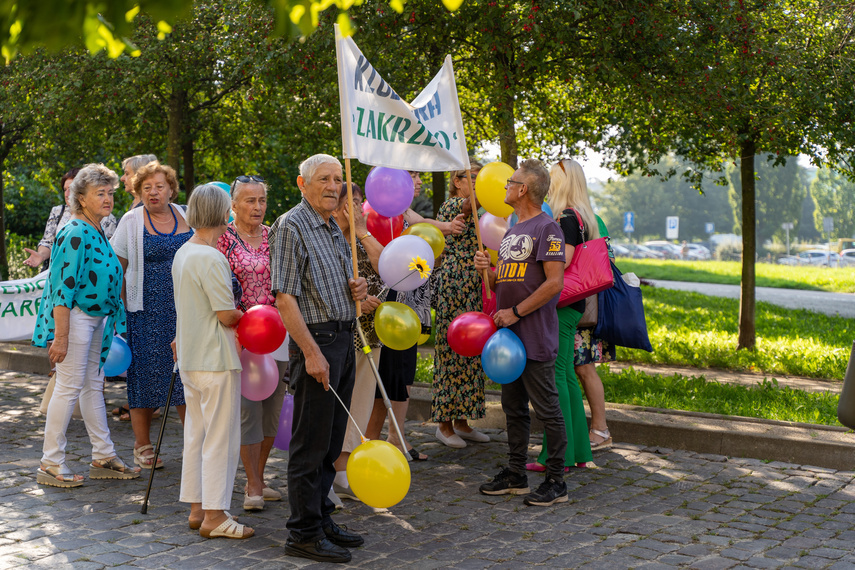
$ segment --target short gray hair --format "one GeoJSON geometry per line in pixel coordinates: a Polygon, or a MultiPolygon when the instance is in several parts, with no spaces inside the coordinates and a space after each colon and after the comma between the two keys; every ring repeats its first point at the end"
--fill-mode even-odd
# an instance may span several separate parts
{"type": "Polygon", "coordinates": [[[134,173],[144,166],[151,162],[154,162],[158,160],[154,154],[144,154],[140,155],[137,155],[126,158],[122,162],[122,170],[128,169],[134,173]]]}
{"type": "Polygon", "coordinates": [[[204,184],[196,187],[192,193],[188,205],[186,218],[188,225],[195,229],[212,228],[225,224],[227,216],[231,206],[231,201],[228,195],[220,188],[212,184],[204,184]]]}
{"type": "Polygon", "coordinates": [[[309,183],[313,177],[318,167],[324,164],[335,164],[341,168],[341,162],[336,158],[330,155],[324,154],[316,154],[303,161],[300,166],[300,173],[304,180],[305,185],[309,183]]]}
{"type": "Polygon", "coordinates": [[[266,182],[260,182],[256,181],[244,182],[235,181],[233,187],[231,191],[231,197],[232,201],[238,200],[237,199],[240,191],[246,186],[250,186],[257,185],[262,187],[266,196],[268,192],[268,187],[266,182]]]}
{"type": "Polygon", "coordinates": [[[530,159],[523,161],[520,165],[520,169],[522,173],[527,179],[527,184],[530,194],[530,198],[533,204],[540,207],[548,193],[550,185],[550,177],[549,173],[543,164],[538,159],[530,159]]]}
{"type": "Polygon", "coordinates": [[[82,208],[80,200],[90,189],[108,186],[112,189],[116,189],[119,184],[119,178],[116,173],[102,164],[98,163],[92,163],[83,167],[73,180],[69,188],[69,201],[72,214],[82,214],[82,208]]]}

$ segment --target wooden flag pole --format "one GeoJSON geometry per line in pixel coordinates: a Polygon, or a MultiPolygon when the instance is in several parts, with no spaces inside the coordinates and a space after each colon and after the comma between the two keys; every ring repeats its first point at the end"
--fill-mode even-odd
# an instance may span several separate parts
{"type": "MultiPolygon", "coordinates": [[[[479,221],[476,202],[476,198],[471,179],[471,164],[470,168],[466,170],[466,178],[468,186],[470,203],[474,220],[478,247],[478,251],[485,251],[483,244],[479,225],[479,221]]],[[[492,294],[489,284],[488,271],[486,268],[482,273],[482,277],[485,287],[487,299],[492,299],[492,294]]]]}
{"type": "MultiPolygon", "coordinates": [[[[357,251],[356,244],[356,233],[354,221],[354,209],[350,159],[345,157],[345,165],[349,220],[349,239],[351,247],[353,278],[355,279],[359,278],[358,267],[357,251]]],[[[358,319],[361,315],[361,301],[355,301],[356,311],[356,316],[358,319]]]]}

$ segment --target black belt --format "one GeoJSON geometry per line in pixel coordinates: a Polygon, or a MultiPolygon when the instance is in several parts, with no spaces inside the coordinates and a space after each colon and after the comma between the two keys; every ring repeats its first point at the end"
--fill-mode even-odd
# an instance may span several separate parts
{"type": "Polygon", "coordinates": [[[307,327],[309,330],[338,332],[345,331],[353,331],[354,320],[349,320],[347,321],[331,321],[313,324],[308,324],[307,327]]]}

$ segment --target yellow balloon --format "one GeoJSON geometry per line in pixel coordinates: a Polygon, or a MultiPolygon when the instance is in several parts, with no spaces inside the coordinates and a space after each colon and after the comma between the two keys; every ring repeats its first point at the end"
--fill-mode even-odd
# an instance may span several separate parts
{"type": "Polygon", "coordinates": [[[513,208],[504,202],[506,193],[505,188],[508,179],[512,178],[515,170],[509,165],[500,161],[486,164],[480,171],[476,180],[476,191],[478,202],[490,213],[503,219],[513,213],[513,208]]]}
{"type": "Polygon", "coordinates": [[[420,334],[418,341],[417,340],[418,345],[422,345],[429,340],[430,336],[430,334],[420,334]]]}
{"type": "Polygon", "coordinates": [[[487,251],[490,257],[491,261],[491,266],[496,267],[498,263],[498,251],[494,250],[488,248],[487,251]]]}
{"type": "Polygon", "coordinates": [[[381,342],[386,346],[396,350],[404,350],[410,348],[416,344],[421,333],[421,321],[413,309],[406,305],[398,302],[384,302],[375,310],[375,330],[381,342]]]}
{"type": "Polygon", "coordinates": [[[445,238],[441,231],[435,226],[429,223],[421,222],[410,226],[402,232],[402,235],[415,235],[424,239],[430,246],[433,251],[434,257],[437,258],[441,255],[445,245],[445,238]]]}
{"type": "Polygon", "coordinates": [[[367,505],[376,508],[388,508],[400,502],[407,494],[412,479],[408,463],[401,450],[384,441],[372,440],[361,444],[350,454],[346,467],[347,478],[350,486],[358,498],[367,505]]]}

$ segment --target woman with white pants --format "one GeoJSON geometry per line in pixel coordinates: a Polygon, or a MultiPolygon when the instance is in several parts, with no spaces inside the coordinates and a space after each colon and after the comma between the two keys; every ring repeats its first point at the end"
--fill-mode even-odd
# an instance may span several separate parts
{"type": "Polygon", "coordinates": [[[216,186],[208,184],[195,188],[188,203],[187,222],[196,232],[175,254],[172,267],[173,286],[177,320],[174,350],[183,379],[186,404],[182,477],[179,501],[191,504],[189,523],[191,529],[199,529],[200,535],[207,538],[223,537],[238,539],[249,538],[254,532],[251,528],[237,523],[227,511],[230,505],[237,468],[241,440],[240,419],[240,361],[237,350],[234,329],[244,312],[235,307],[230,267],[226,257],[216,248],[217,240],[226,231],[231,203],[229,196],[216,186]]]}
{"type": "Polygon", "coordinates": [[[59,232],[51,252],[52,268],[43,294],[33,338],[33,345],[42,346],[52,340],[48,353],[56,368],[55,388],[47,410],[43,454],[37,474],[37,483],[60,487],[76,487],[83,484],[83,477],[72,472],[65,462],[66,432],[74,408],[79,399],[81,412],[93,449],[89,478],[133,479],[139,476],[139,469],[132,469],[117,456],[108,428],[103,394],[104,378],[102,369],[115,332],[125,332],[125,313],[121,298],[122,269],[99,222],[113,211],[113,192],[118,185],[118,175],[100,164],[89,164],[78,173],[69,187],[69,204],[73,217],[59,232]]]}

